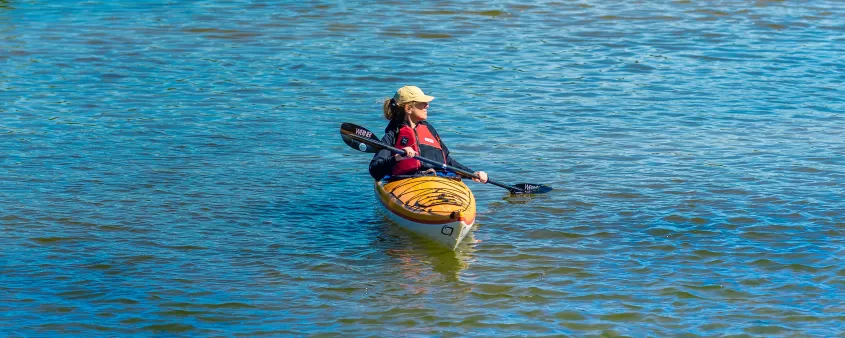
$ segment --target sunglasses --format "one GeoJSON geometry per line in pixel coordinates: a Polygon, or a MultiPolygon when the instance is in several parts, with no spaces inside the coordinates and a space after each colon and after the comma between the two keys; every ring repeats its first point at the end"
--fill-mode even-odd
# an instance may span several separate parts
{"type": "Polygon", "coordinates": [[[414,103],[414,106],[419,109],[423,109],[429,107],[429,103],[427,102],[418,102],[414,103]]]}

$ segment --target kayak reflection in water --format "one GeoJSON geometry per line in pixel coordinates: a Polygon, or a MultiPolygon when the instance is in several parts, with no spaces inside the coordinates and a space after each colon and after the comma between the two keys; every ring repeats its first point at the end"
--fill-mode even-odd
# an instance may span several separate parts
{"type": "MultiPolygon", "coordinates": [[[[384,117],[390,121],[385,129],[385,133],[380,142],[405,150],[407,156],[396,154],[391,154],[390,150],[384,149],[375,154],[369,165],[369,172],[374,179],[380,180],[386,176],[401,176],[425,174],[434,174],[437,168],[413,158],[417,156],[443,163],[470,172],[474,171],[456,161],[451,157],[448,149],[432,125],[427,122],[427,111],[430,103],[435,97],[424,94],[422,90],[415,86],[405,86],[397,90],[393,98],[385,99],[383,107],[384,117]]],[[[475,172],[479,179],[472,179],[477,182],[487,183],[487,175],[483,170],[475,172]]]]}

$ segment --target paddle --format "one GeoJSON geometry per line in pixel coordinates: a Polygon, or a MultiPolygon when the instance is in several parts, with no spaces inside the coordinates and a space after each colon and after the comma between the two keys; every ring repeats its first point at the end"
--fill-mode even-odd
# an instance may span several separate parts
{"type": "MultiPolygon", "coordinates": [[[[349,123],[342,123],[340,130],[342,138],[346,144],[353,148],[366,153],[375,153],[383,149],[389,150],[393,153],[406,156],[406,152],[402,150],[383,143],[370,131],[365,128],[349,123]]],[[[544,185],[525,183],[519,183],[511,186],[488,179],[486,182],[507,189],[513,194],[541,194],[549,192],[552,188],[544,185]]],[[[413,158],[422,162],[471,178],[480,179],[474,173],[418,156],[414,156],[413,158]]]]}

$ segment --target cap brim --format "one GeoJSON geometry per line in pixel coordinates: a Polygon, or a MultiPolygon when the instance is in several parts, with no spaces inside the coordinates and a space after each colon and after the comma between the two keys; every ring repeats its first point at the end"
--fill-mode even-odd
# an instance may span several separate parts
{"type": "Polygon", "coordinates": [[[425,95],[424,94],[423,99],[419,100],[416,101],[420,102],[430,102],[434,100],[435,98],[436,97],[425,95]]]}

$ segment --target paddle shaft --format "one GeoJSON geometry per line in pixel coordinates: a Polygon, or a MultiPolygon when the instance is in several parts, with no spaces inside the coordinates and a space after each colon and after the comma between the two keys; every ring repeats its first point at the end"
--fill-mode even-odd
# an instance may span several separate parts
{"type": "MultiPolygon", "coordinates": [[[[429,164],[437,167],[460,174],[464,176],[476,179],[480,179],[479,176],[471,172],[429,159],[417,156],[412,158],[429,164]]],[[[364,139],[363,137],[353,134],[347,135],[361,141],[379,146],[392,152],[403,156],[407,155],[405,151],[371,139],[364,139]]],[[[488,179],[487,182],[488,183],[507,189],[511,191],[522,192],[522,190],[505,184],[488,179]]]]}

